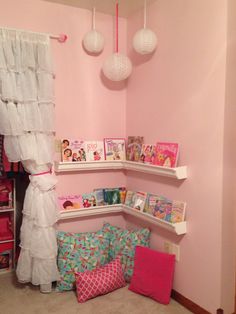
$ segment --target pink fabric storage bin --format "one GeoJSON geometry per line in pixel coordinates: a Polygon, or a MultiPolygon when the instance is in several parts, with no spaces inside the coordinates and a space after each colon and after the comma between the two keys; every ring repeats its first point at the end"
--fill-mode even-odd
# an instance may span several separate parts
{"type": "Polygon", "coordinates": [[[8,214],[1,214],[0,217],[0,241],[10,240],[13,239],[13,233],[11,229],[11,224],[10,215],[8,214]]]}

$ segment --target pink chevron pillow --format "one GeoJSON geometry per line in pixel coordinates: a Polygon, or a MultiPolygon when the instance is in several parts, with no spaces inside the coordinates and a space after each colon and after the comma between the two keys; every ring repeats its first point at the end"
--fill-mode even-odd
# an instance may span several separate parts
{"type": "Polygon", "coordinates": [[[134,262],[134,271],[129,288],[133,292],[147,296],[163,304],[167,304],[170,302],[170,298],[173,281],[175,261],[175,255],[159,252],[145,247],[137,246],[136,248],[134,262]]]}
{"type": "Polygon", "coordinates": [[[121,264],[119,256],[116,259],[105,265],[95,269],[91,271],[86,271],[82,273],[75,273],[76,280],[76,284],[77,300],[81,303],[86,301],[97,296],[106,294],[112,291],[125,286],[126,284],[123,273],[121,264]]]}

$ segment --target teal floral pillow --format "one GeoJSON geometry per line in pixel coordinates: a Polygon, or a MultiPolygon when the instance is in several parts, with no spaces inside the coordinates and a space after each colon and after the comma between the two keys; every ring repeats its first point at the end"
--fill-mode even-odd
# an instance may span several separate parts
{"type": "Polygon", "coordinates": [[[83,272],[87,270],[91,270],[101,266],[109,261],[109,237],[106,235],[104,235],[103,229],[96,232],[78,233],[64,232],[60,231],[57,233],[58,251],[58,267],[60,274],[60,280],[57,282],[56,291],[60,291],[69,290],[75,289],[75,272],[83,272]]]}
{"type": "Polygon", "coordinates": [[[149,247],[150,243],[150,230],[147,228],[141,228],[136,230],[134,229],[132,230],[122,229],[118,227],[110,225],[109,223],[105,223],[103,227],[104,232],[106,233],[106,237],[110,239],[109,256],[109,260],[112,260],[118,256],[120,256],[121,260],[122,267],[124,272],[125,280],[129,283],[133,274],[134,260],[135,249],[137,245],[140,246],[149,247]]]}

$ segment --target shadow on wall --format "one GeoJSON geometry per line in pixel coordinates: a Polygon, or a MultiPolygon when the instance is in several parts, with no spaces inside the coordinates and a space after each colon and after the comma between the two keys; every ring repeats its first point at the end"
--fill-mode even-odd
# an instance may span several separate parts
{"type": "Polygon", "coordinates": [[[100,77],[102,82],[104,86],[111,90],[119,91],[122,90],[126,89],[127,85],[127,80],[129,79],[122,81],[112,81],[105,77],[105,74],[104,76],[102,69],[100,72],[100,77]]]}

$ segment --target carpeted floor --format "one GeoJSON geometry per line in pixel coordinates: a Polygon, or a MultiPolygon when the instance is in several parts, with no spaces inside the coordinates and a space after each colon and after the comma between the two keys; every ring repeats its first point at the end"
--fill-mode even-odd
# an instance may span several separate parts
{"type": "Polygon", "coordinates": [[[0,274],[0,313],[9,314],[45,314],[49,313],[66,314],[156,314],[156,313],[160,314],[164,313],[169,314],[186,314],[192,313],[173,300],[172,299],[168,306],[162,305],[148,298],[136,294],[128,290],[127,287],[119,289],[104,296],[100,296],[81,304],[78,303],[76,297],[75,292],[71,291],[69,292],[59,293],[54,291],[49,294],[43,294],[39,292],[39,288],[31,285],[24,285],[17,283],[14,273],[0,274]]]}

